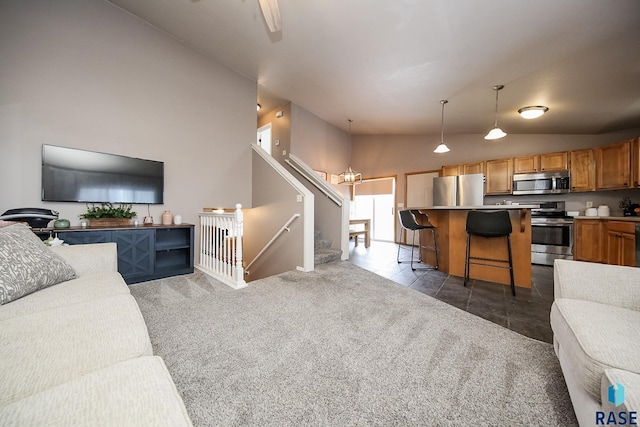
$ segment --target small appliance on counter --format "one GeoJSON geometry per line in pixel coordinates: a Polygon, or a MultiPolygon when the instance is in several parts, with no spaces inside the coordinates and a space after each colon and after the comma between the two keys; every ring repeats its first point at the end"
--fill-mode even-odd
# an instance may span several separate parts
{"type": "Polygon", "coordinates": [[[605,205],[600,205],[597,209],[597,215],[600,217],[606,217],[610,216],[610,210],[609,206],[605,205]]]}
{"type": "Polygon", "coordinates": [[[0,220],[23,222],[27,222],[31,228],[46,228],[48,224],[51,220],[56,220],[59,216],[59,212],[47,209],[39,208],[19,208],[7,210],[0,216],[0,220]]]}

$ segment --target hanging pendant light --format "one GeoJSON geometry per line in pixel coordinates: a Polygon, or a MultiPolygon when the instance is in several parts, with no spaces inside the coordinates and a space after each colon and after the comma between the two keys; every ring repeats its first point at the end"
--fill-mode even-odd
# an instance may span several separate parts
{"type": "Polygon", "coordinates": [[[494,126],[484,138],[484,139],[489,140],[493,140],[502,138],[506,136],[507,134],[501,130],[498,126],[497,120],[498,120],[497,116],[498,106],[498,92],[505,87],[503,85],[496,85],[492,87],[496,94],[495,120],[494,126]]]}
{"type": "Polygon", "coordinates": [[[442,105],[441,126],[441,141],[434,151],[434,153],[445,153],[450,151],[450,150],[444,143],[444,107],[447,102],[448,104],[448,100],[441,100],[440,102],[442,105]]]}
{"type": "MultiPolygon", "coordinates": [[[[350,165],[347,170],[339,175],[339,184],[348,185],[356,185],[362,183],[362,174],[359,172],[354,172],[350,165]]],[[[351,141],[351,127],[353,120],[348,118],[349,124],[349,131],[350,143],[351,141]]]]}

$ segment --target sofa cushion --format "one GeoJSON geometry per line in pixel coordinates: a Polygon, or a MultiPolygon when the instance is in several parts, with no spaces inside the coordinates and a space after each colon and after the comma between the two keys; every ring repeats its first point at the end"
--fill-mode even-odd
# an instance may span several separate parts
{"type": "Polygon", "coordinates": [[[640,375],[635,373],[630,372],[617,369],[607,369],[602,377],[601,386],[602,410],[606,412],[635,411],[640,411],[640,375]],[[618,406],[608,401],[608,388],[617,383],[624,386],[624,402],[618,406]]]}
{"type": "Polygon", "coordinates": [[[116,364],[70,381],[0,408],[0,425],[95,426],[99,425],[122,426],[190,426],[191,424],[183,403],[162,360],[156,356],[138,358],[116,364]]]}
{"type": "Polygon", "coordinates": [[[128,287],[120,274],[116,272],[103,272],[82,276],[33,293],[7,304],[0,306],[0,321],[37,312],[86,302],[96,299],[117,295],[130,294],[128,287]]]}
{"type": "Polygon", "coordinates": [[[152,355],[152,350],[146,326],[135,300],[131,295],[117,295],[112,297],[102,298],[84,303],[60,307],[0,321],[0,392],[0,407],[41,391],[118,362],[146,355],[152,355]]]}
{"type": "Polygon", "coordinates": [[[0,305],[4,304],[36,291],[76,277],[75,271],[59,256],[51,252],[31,230],[22,224],[16,224],[6,227],[0,228],[0,305]]]}
{"type": "Polygon", "coordinates": [[[581,386],[590,394],[600,401],[601,380],[606,369],[615,368],[640,374],[640,343],[638,339],[640,328],[640,312],[609,305],[588,301],[560,298],[553,303],[551,311],[551,325],[557,340],[563,351],[572,362],[570,367],[581,382],[581,386]]]}

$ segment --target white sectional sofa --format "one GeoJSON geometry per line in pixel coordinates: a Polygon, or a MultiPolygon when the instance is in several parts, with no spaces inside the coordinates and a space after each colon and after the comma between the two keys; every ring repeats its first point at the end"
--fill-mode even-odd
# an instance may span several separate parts
{"type": "Polygon", "coordinates": [[[598,421],[598,416],[606,422],[613,416],[627,418],[627,426],[632,412],[636,412],[636,422],[640,422],[637,412],[640,408],[640,269],[566,260],[556,260],[554,267],[554,302],[551,309],[550,320],[554,335],[554,345],[580,426],[607,425],[598,421]],[[619,384],[624,387],[624,401],[617,406],[609,401],[608,395],[610,386],[619,384]]]}
{"type": "MultiPolygon", "coordinates": [[[[50,249],[72,267],[78,277],[36,291],[0,305],[0,425],[21,425],[76,426],[80,425],[147,426],[190,426],[191,422],[178,392],[161,358],[154,356],[144,320],[136,303],[123,279],[117,271],[116,243],[100,244],[55,247],[50,249]]],[[[6,274],[7,262],[5,256],[2,274],[6,274]]]]}

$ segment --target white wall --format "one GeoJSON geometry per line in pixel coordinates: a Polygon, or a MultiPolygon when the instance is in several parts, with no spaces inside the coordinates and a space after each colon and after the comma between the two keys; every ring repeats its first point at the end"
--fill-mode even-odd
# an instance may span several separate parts
{"type": "MultiPolygon", "coordinates": [[[[220,206],[232,207],[238,202],[249,208],[251,201],[251,143],[255,141],[256,105],[257,84],[226,68],[106,1],[100,0],[59,0],[53,1],[3,0],[0,4],[0,213],[12,207],[44,207],[57,210],[74,225],[79,224],[78,215],[86,209],[80,203],[49,203],[40,201],[41,173],[41,147],[43,143],[165,161],[165,206],[151,205],[151,213],[158,223],[165,208],[182,215],[185,222],[197,223],[197,214],[203,207],[220,206]]],[[[146,215],[146,205],[135,207],[141,217],[146,215]]]]}

